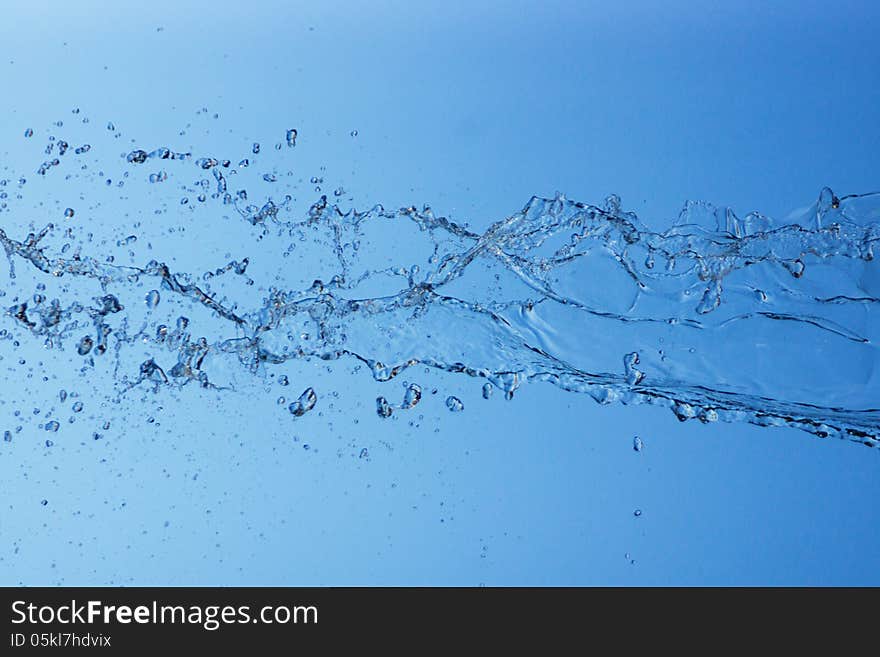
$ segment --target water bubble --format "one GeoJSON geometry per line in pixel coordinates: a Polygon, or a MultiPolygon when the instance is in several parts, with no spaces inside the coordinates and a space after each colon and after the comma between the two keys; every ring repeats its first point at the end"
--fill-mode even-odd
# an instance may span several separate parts
{"type": "Polygon", "coordinates": [[[252,150],[253,154],[259,154],[260,152],[260,145],[258,142],[254,142],[256,143],[253,143],[252,150]]]}
{"type": "Polygon", "coordinates": [[[66,401],[68,394],[66,390],[62,389],[59,393],[59,398],[62,403],[66,401]]]}
{"type": "Polygon", "coordinates": [[[146,305],[150,308],[154,308],[159,304],[160,300],[160,294],[158,290],[153,289],[148,292],[145,297],[145,301],[146,305]]]}
{"type": "Polygon", "coordinates": [[[69,219],[73,217],[75,213],[73,209],[69,207],[65,209],[64,213],[64,217],[69,219]]]}
{"type": "Polygon", "coordinates": [[[309,387],[301,394],[298,400],[290,404],[289,409],[290,413],[297,417],[300,417],[312,409],[316,404],[317,400],[317,396],[313,388],[309,387]]]}
{"type": "Polygon", "coordinates": [[[446,405],[448,409],[452,412],[460,412],[464,410],[464,406],[461,400],[454,396],[449,396],[446,400],[446,405]]]}
{"type": "Polygon", "coordinates": [[[80,401],[78,401],[73,404],[72,408],[73,412],[78,413],[82,411],[83,409],[83,403],[80,401]]]}
{"type": "Polygon", "coordinates": [[[641,517],[642,514],[642,510],[640,509],[635,509],[633,513],[634,517],[641,517]]]}
{"type": "Polygon", "coordinates": [[[382,418],[389,418],[392,414],[393,410],[389,403],[384,397],[381,396],[376,398],[376,411],[378,416],[382,418]]]}
{"type": "Polygon", "coordinates": [[[633,437],[633,450],[637,452],[641,452],[643,448],[643,440],[638,436],[633,437]]]}
{"type": "Polygon", "coordinates": [[[286,133],[286,141],[288,147],[294,147],[298,133],[296,129],[289,129],[286,133]]]}
{"type": "Polygon", "coordinates": [[[45,430],[49,432],[56,432],[60,429],[60,424],[57,420],[53,420],[45,424],[45,430]]]}
{"type": "Polygon", "coordinates": [[[350,132],[350,136],[353,137],[357,137],[358,135],[358,130],[355,129],[350,132]]]}
{"type": "Polygon", "coordinates": [[[48,500],[46,499],[42,499],[40,503],[43,506],[47,506],[48,504],[48,500]]]}
{"type": "Polygon", "coordinates": [[[487,382],[482,387],[482,394],[483,398],[488,400],[493,394],[494,387],[491,383],[487,382]]]}

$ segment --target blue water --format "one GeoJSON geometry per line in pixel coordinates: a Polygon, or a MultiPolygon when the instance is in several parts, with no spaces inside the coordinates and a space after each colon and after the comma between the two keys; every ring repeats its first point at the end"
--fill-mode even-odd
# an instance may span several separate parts
{"type": "Polygon", "coordinates": [[[873,254],[880,234],[875,89],[863,82],[879,62],[871,37],[877,9],[857,2],[833,15],[738,4],[658,10],[636,3],[626,12],[558,3],[518,13],[505,5],[292,9],[266,3],[244,16],[232,4],[208,16],[170,7],[124,11],[114,32],[60,5],[45,15],[18,9],[20,29],[6,35],[1,85],[21,91],[1,101],[0,238],[9,263],[0,270],[2,396],[0,571],[3,583],[136,584],[292,584],[877,583],[877,442],[880,438],[876,345],[880,274],[873,254]],[[72,28],[30,57],[27,46],[60,21],[72,28]],[[838,28],[850,36],[829,51],[822,40],[838,28]]]}

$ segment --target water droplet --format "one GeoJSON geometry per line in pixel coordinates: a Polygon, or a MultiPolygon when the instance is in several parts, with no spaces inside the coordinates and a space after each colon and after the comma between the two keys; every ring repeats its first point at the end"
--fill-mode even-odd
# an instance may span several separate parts
{"type": "Polygon", "coordinates": [[[82,411],[83,409],[83,403],[80,401],[78,401],[73,404],[72,408],[73,412],[78,413],[82,411]]]}
{"type": "Polygon", "coordinates": [[[46,499],[42,499],[40,503],[43,506],[47,506],[48,504],[48,500],[46,499]]]}
{"type": "Polygon", "coordinates": [[[149,174],[149,182],[153,184],[162,182],[167,179],[167,173],[164,171],[158,171],[160,172],[149,174]]]}
{"type": "Polygon", "coordinates": [[[421,387],[412,382],[407,388],[401,408],[406,409],[413,408],[421,400],[422,394],[421,387]]]}
{"type": "Polygon", "coordinates": [[[8,430],[7,429],[4,433],[3,438],[4,442],[11,442],[12,440],[12,432],[8,430]]]}
{"type": "Polygon", "coordinates": [[[258,142],[254,142],[256,143],[253,143],[252,150],[253,154],[259,154],[260,152],[260,145],[258,142]]]}
{"type": "Polygon", "coordinates": [[[363,448],[360,450],[359,457],[361,459],[365,459],[369,457],[369,453],[367,449],[368,448],[363,448]]]}
{"type": "Polygon", "coordinates": [[[629,385],[637,385],[643,381],[645,377],[645,373],[636,368],[640,361],[639,353],[633,352],[625,355],[624,360],[626,380],[629,385]]]}
{"type": "Polygon", "coordinates": [[[298,133],[296,129],[289,129],[286,133],[286,140],[288,147],[294,147],[298,133]]]}
{"type": "Polygon", "coordinates": [[[378,416],[382,418],[389,418],[392,414],[393,410],[389,403],[384,397],[381,396],[376,398],[376,411],[378,416]]]}
{"type": "Polygon", "coordinates": [[[313,388],[309,387],[301,394],[298,400],[290,404],[288,408],[291,414],[297,417],[300,417],[312,409],[316,404],[317,400],[317,396],[313,388]]]}
{"type": "Polygon", "coordinates": [[[45,430],[51,432],[57,432],[60,427],[60,422],[53,420],[45,424],[45,430]]]}
{"type": "Polygon", "coordinates": [[[464,406],[460,399],[454,396],[449,396],[446,400],[446,405],[448,409],[452,412],[460,412],[464,410],[464,406]]]}
{"type": "Polygon", "coordinates": [[[633,513],[634,517],[641,517],[642,515],[642,510],[640,509],[635,509],[633,513]]]}
{"type": "Polygon", "coordinates": [[[30,128],[29,128],[25,130],[24,135],[27,139],[28,138],[32,137],[34,133],[32,129],[30,128]]]}
{"type": "Polygon", "coordinates": [[[80,339],[77,346],[77,350],[79,355],[84,356],[88,354],[91,350],[94,344],[93,339],[89,336],[85,336],[80,339]]]}
{"type": "Polygon", "coordinates": [[[130,163],[140,164],[146,161],[148,155],[146,151],[138,149],[130,152],[127,156],[126,160],[130,163]]]}
{"type": "Polygon", "coordinates": [[[158,290],[153,289],[149,291],[145,297],[145,301],[146,305],[150,308],[154,308],[159,304],[160,300],[160,294],[158,290]]]}
{"type": "Polygon", "coordinates": [[[483,385],[482,390],[482,394],[483,398],[488,400],[493,394],[494,386],[488,382],[483,385]]]}
{"type": "Polygon", "coordinates": [[[358,130],[355,129],[350,132],[350,136],[353,137],[357,137],[358,135],[358,130]]]}
{"type": "Polygon", "coordinates": [[[641,452],[643,448],[643,440],[638,436],[633,437],[633,450],[637,452],[641,452]]]}
{"type": "Polygon", "coordinates": [[[65,209],[64,213],[64,217],[69,219],[73,217],[75,213],[73,209],[69,207],[65,209]]]}

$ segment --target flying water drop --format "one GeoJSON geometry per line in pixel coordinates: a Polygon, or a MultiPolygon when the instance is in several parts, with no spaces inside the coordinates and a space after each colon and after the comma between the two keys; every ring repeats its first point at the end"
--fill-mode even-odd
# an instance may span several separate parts
{"type": "Polygon", "coordinates": [[[317,401],[317,396],[313,388],[309,387],[300,395],[299,399],[290,404],[289,409],[290,413],[296,417],[302,416],[309,411],[313,409],[317,401]]]}
{"type": "Polygon", "coordinates": [[[378,416],[382,418],[387,418],[391,416],[393,411],[391,406],[385,397],[379,396],[376,400],[376,411],[378,416]]]}
{"type": "Polygon", "coordinates": [[[450,412],[460,412],[464,410],[464,406],[460,399],[454,396],[449,396],[446,400],[446,405],[450,412]]]}
{"type": "Polygon", "coordinates": [[[411,409],[421,400],[422,394],[421,387],[414,383],[412,383],[407,388],[401,408],[404,409],[411,409]]]}

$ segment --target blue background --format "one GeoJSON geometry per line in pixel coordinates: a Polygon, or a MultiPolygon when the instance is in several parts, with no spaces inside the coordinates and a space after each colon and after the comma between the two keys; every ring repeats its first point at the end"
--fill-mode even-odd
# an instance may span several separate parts
{"type": "MultiPolygon", "coordinates": [[[[192,122],[188,143],[246,154],[249,142],[279,140],[288,126],[299,128],[296,171],[338,181],[356,206],[426,204],[477,229],[520,208],[532,194],[595,202],[615,192],[652,227],[666,227],[688,198],[781,217],[812,202],[825,184],[842,193],[874,191],[880,184],[879,8],[871,2],[487,2],[185,3],[158,0],[142,4],[3,2],[0,30],[0,177],[32,171],[40,154],[21,138],[81,108],[98,125],[114,120],[126,137],[108,153],[166,143],[192,122]],[[201,107],[220,114],[207,129],[195,119],[201,107]]],[[[404,416],[383,423],[372,410],[375,397],[389,390],[362,374],[305,363],[287,368],[297,393],[307,384],[340,391],[339,397],[295,426],[275,405],[278,388],[211,396],[192,390],[156,401],[95,409],[95,421],[111,417],[115,428],[104,442],[90,440],[87,426],[65,426],[49,451],[37,429],[0,446],[0,583],[7,584],[807,584],[880,584],[880,481],[876,451],[787,429],[680,423],[667,410],[601,405],[543,384],[530,386],[512,401],[480,399],[480,384],[465,377],[426,375],[423,386],[442,390],[424,401],[424,419],[411,427],[404,416]],[[442,404],[446,392],[461,397],[466,412],[451,415],[442,404]],[[645,440],[642,453],[631,449],[634,434],[645,440]]],[[[52,404],[63,379],[70,390],[102,386],[27,344],[54,382],[26,384],[35,408],[52,404]]],[[[31,197],[28,215],[0,214],[4,227],[44,224],[70,202],[60,186],[31,197]]],[[[5,351],[0,396],[11,400],[22,386],[5,351]]],[[[221,222],[200,229],[236,248],[240,238],[221,222]]],[[[201,270],[218,262],[195,251],[180,269],[201,270]]],[[[318,195],[306,186],[296,197],[305,209],[318,195]]],[[[0,413],[13,423],[10,403],[0,413]]]]}

